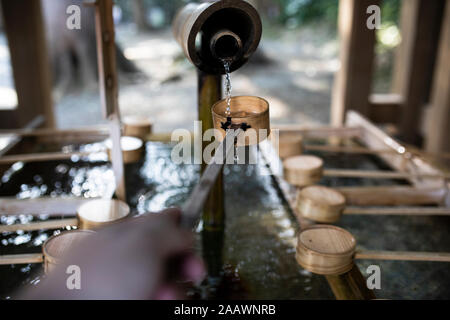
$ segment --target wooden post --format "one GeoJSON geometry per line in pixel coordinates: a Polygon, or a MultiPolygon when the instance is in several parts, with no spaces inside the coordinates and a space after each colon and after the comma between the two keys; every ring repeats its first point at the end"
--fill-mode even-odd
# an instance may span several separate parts
{"type": "Polygon", "coordinates": [[[147,9],[145,4],[143,0],[132,0],[134,1],[130,1],[130,3],[132,11],[134,21],[139,31],[147,31],[151,29],[150,25],[147,22],[147,9]]]}
{"type": "Polygon", "coordinates": [[[52,101],[51,84],[51,74],[46,43],[45,30],[40,0],[23,0],[19,1],[1,0],[2,10],[3,8],[5,30],[7,34],[13,72],[15,87],[17,93],[18,103],[18,108],[14,110],[4,110],[0,111],[0,126],[3,128],[15,128],[25,126],[40,115],[44,115],[45,119],[44,126],[49,127],[54,127],[55,123],[52,101]]]}
{"type": "Polygon", "coordinates": [[[423,107],[426,102],[430,86],[427,84],[431,82],[432,69],[432,65],[436,55],[436,47],[438,28],[436,25],[441,20],[440,17],[442,13],[443,1],[441,0],[430,1],[426,0],[410,0],[402,2],[401,22],[402,42],[396,54],[393,77],[393,92],[402,96],[403,100],[400,125],[400,133],[403,140],[408,143],[419,144],[421,121],[423,113],[423,107]]]}
{"type": "MultiPolygon", "coordinates": [[[[222,75],[209,75],[200,71],[198,72],[199,98],[199,106],[198,110],[199,114],[199,120],[202,121],[202,134],[207,130],[213,128],[213,124],[211,110],[212,105],[221,99],[222,93],[222,75]]],[[[224,222],[224,209],[223,186],[223,174],[220,174],[215,187],[213,189],[205,205],[203,217],[204,227],[211,230],[222,229],[224,222]]],[[[204,148],[209,142],[203,142],[202,152],[204,148]]],[[[202,160],[202,172],[205,167],[205,165],[202,160]]]]}
{"type": "Polygon", "coordinates": [[[96,35],[98,59],[100,93],[101,103],[104,117],[109,120],[110,126],[110,135],[112,142],[111,158],[116,182],[116,194],[119,200],[126,202],[126,196],[123,159],[121,144],[121,136],[120,113],[118,103],[118,76],[116,62],[115,37],[113,14],[113,0],[96,0],[96,35]]]}
{"type": "MultiPolygon", "coordinates": [[[[222,269],[222,257],[225,215],[224,202],[223,169],[217,178],[215,186],[212,189],[205,204],[203,214],[203,232],[202,236],[203,248],[203,255],[208,267],[208,274],[214,278],[218,278],[222,269]]],[[[221,99],[222,93],[222,76],[207,74],[198,70],[198,117],[202,124],[202,135],[207,130],[213,128],[211,108],[213,104],[221,99]]],[[[208,142],[203,142],[202,151],[202,156],[204,149],[208,142]]],[[[202,172],[206,167],[202,159],[202,172]]]]}
{"type": "Polygon", "coordinates": [[[366,280],[356,265],[354,265],[352,269],[348,272],[342,275],[334,276],[325,276],[337,300],[370,300],[377,299],[373,291],[367,288],[366,280]]]}
{"type": "Polygon", "coordinates": [[[343,126],[345,119],[346,110],[355,110],[364,115],[369,115],[369,97],[371,90],[374,55],[375,35],[375,30],[371,30],[367,28],[367,20],[369,16],[366,12],[369,5],[380,5],[380,0],[340,0],[339,17],[340,53],[341,68],[336,75],[333,91],[331,113],[331,121],[334,126],[343,126]]]}
{"type": "Polygon", "coordinates": [[[426,138],[426,149],[430,152],[450,152],[450,87],[450,1],[447,1],[446,4],[444,20],[442,26],[441,36],[438,59],[435,69],[435,76],[433,86],[430,120],[426,138]]]}

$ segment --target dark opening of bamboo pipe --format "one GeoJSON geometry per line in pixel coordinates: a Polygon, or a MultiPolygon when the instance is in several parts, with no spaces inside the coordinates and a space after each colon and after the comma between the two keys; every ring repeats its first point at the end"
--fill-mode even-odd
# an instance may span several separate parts
{"type": "Polygon", "coordinates": [[[260,17],[255,8],[246,1],[236,0],[229,0],[225,1],[211,1],[200,3],[190,3],[180,10],[173,21],[173,30],[175,38],[182,48],[187,58],[200,70],[209,74],[225,74],[225,69],[221,60],[228,59],[234,60],[230,67],[230,72],[237,70],[245,64],[258,47],[262,33],[262,25],[260,17]]]}
{"type": "Polygon", "coordinates": [[[221,30],[214,35],[211,40],[210,44],[210,48],[213,56],[220,60],[228,60],[232,61],[236,59],[239,55],[242,49],[242,42],[239,36],[233,32],[228,30],[221,30]]]}

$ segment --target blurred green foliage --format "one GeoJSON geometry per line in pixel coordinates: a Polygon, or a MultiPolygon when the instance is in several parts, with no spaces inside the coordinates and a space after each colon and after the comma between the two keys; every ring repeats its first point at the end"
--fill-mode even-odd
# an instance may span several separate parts
{"type": "MultiPolygon", "coordinates": [[[[339,5],[339,0],[274,0],[280,5],[280,14],[277,20],[279,23],[287,25],[302,25],[314,22],[325,23],[334,26],[337,24],[339,5]]],[[[383,23],[397,23],[401,4],[401,0],[384,0],[382,3],[382,19],[383,23]]]]}
{"type": "MultiPolygon", "coordinates": [[[[400,15],[401,3],[402,0],[389,0],[384,0],[382,6],[382,21],[383,23],[392,24],[398,24],[400,15]]],[[[404,1],[409,1],[407,0],[403,0],[404,1]]]]}
{"type": "Polygon", "coordinates": [[[339,1],[335,0],[276,0],[280,6],[280,14],[278,21],[283,24],[291,24],[295,21],[298,25],[305,24],[312,22],[324,22],[335,25],[337,20],[339,1]]]}

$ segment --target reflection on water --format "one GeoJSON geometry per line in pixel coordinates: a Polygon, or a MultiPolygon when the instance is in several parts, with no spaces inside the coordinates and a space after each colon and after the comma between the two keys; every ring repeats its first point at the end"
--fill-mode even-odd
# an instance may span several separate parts
{"type": "MultiPolygon", "coordinates": [[[[312,274],[298,266],[295,260],[295,252],[297,223],[283,201],[278,189],[264,165],[227,165],[224,170],[226,214],[226,226],[224,230],[222,280],[207,296],[240,299],[332,299],[333,295],[324,277],[312,274]]],[[[91,197],[108,195],[114,185],[113,173],[109,165],[103,162],[92,163],[80,161],[75,162],[65,161],[33,164],[16,164],[3,175],[0,185],[0,195],[27,198],[46,196],[72,196],[91,197]]],[[[126,165],[126,177],[128,201],[136,215],[156,211],[183,204],[199,177],[199,165],[175,165],[170,161],[171,145],[149,142],[146,146],[146,156],[140,163],[126,165]]],[[[347,216],[338,224],[355,234],[360,245],[375,249],[432,250],[431,246],[442,251],[448,251],[448,217],[369,217],[347,216]],[[421,230],[416,233],[409,230],[421,230]]],[[[450,277],[447,265],[436,263],[414,263],[380,262],[384,279],[382,291],[376,293],[380,298],[394,298],[449,297],[449,290],[442,282],[450,277]],[[431,286],[422,286],[420,290],[414,290],[414,282],[426,281],[431,286]]],[[[12,291],[20,286],[39,286],[41,266],[37,265],[0,266],[0,298],[12,297],[12,291]]],[[[0,237],[0,254],[31,253],[40,251],[40,246],[52,234],[62,230],[6,233],[0,237]]],[[[325,164],[331,168],[388,169],[370,156],[344,156],[336,154],[327,154],[325,164]]],[[[326,178],[320,183],[329,186],[391,184],[399,182],[374,180],[326,178]]],[[[45,216],[35,217],[25,215],[1,217],[1,224],[23,223],[49,219],[45,216]]],[[[204,286],[188,289],[189,296],[193,298],[204,297],[204,286]]],[[[198,233],[198,250],[201,255],[202,242],[198,233]]],[[[363,274],[367,263],[358,263],[363,274]]],[[[212,248],[219,243],[211,243],[212,248]]]]}
{"type": "MultiPolygon", "coordinates": [[[[296,224],[279,195],[265,166],[261,165],[227,165],[224,170],[226,214],[226,226],[225,230],[223,280],[212,296],[223,298],[284,299],[333,298],[332,294],[323,278],[302,270],[295,262],[296,224]]],[[[139,171],[139,178],[134,177],[134,194],[138,194],[136,204],[139,213],[152,212],[183,204],[199,177],[199,165],[174,165],[170,160],[171,146],[163,144],[148,143],[146,159],[139,171]]],[[[203,296],[200,292],[203,288],[197,288],[189,292],[190,296],[203,296]]],[[[199,251],[201,246],[199,239],[199,251]]]]}
{"type": "Polygon", "coordinates": [[[139,214],[147,212],[156,212],[171,207],[178,206],[184,202],[195,182],[199,177],[199,166],[182,164],[178,165],[173,164],[170,158],[171,152],[171,146],[160,143],[147,143],[147,149],[145,160],[141,167],[136,169],[139,173],[139,183],[140,190],[135,190],[138,195],[137,208],[139,214]]]}
{"type": "MultiPolygon", "coordinates": [[[[112,170],[106,162],[89,163],[74,158],[75,161],[57,161],[42,163],[17,163],[4,173],[0,185],[0,195],[4,197],[16,197],[20,199],[32,199],[42,197],[84,197],[88,198],[111,195],[114,190],[114,178],[112,170]]],[[[52,235],[61,232],[61,230],[41,230],[30,232],[19,231],[12,233],[3,233],[0,237],[0,255],[10,254],[37,253],[41,251],[42,244],[52,235]]],[[[39,285],[42,269],[40,265],[12,265],[10,266],[0,266],[0,298],[8,298],[20,285],[31,286],[39,285]]],[[[0,223],[8,225],[18,223],[22,224],[47,220],[50,218],[45,215],[34,216],[30,215],[17,215],[15,216],[0,216],[0,223]]],[[[54,217],[51,219],[57,219],[63,217],[54,217]]]]}
{"type": "MultiPolygon", "coordinates": [[[[225,298],[332,298],[332,294],[322,278],[303,271],[295,262],[295,223],[287,211],[269,177],[263,177],[258,172],[268,169],[255,165],[230,165],[224,169],[227,214],[224,249],[223,281],[215,294],[225,298]]],[[[5,174],[0,190],[1,196],[16,196],[24,199],[45,196],[75,196],[90,197],[101,196],[108,193],[110,186],[114,184],[113,174],[109,165],[104,163],[71,162],[67,161],[17,165],[5,174]]],[[[172,206],[180,206],[186,199],[199,177],[199,165],[175,165],[170,161],[171,145],[159,143],[146,143],[146,158],[139,163],[127,165],[126,170],[128,199],[137,214],[159,211],[172,206]]],[[[50,236],[57,231],[20,232],[1,235],[1,254],[9,254],[31,252],[39,252],[41,244],[50,236]]],[[[9,297],[13,289],[21,285],[38,285],[40,277],[33,272],[41,270],[39,265],[29,265],[25,266],[0,266],[0,277],[11,279],[0,284],[1,298],[9,297]]],[[[2,217],[1,224],[25,223],[37,220],[46,220],[46,216],[36,217],[20,215],[8,217],[2,217]]],[[[188,293],[194,298],[198,289],[191,289],[188,293]]]]}

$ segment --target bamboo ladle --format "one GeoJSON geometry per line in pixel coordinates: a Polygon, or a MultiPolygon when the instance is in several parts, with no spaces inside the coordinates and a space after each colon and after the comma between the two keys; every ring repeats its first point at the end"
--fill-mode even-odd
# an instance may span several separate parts
{"type": "Polygon", "coordinates": [[[324,275],[339,275],[350,271],[354,264],[354,259],[386,260],[413,261],[450,262],[450,253],[426,252],[381,251],[365,251],[356,249],[356,241],[352,234],[344,229],[335,226],[325,225],[314,225],[314,226],[301,230],[298,236],[297,243],[296,260],[303,268],[313,273],[324,275]]]}
{"type": "Polygon", "coordinates": [[[51,272],[60,262],[62,257],[69,253],[71,248],[95,232],[91,230],[72,230],[70,231],[66,231],[51,237],[45,241],[42,247],[42,253],[32,254],[26,254],[8,255],[0,256],[0,265],[21,264],[35,264],[44,263],[44,269],[46,273],[51,272]]]}
{"type": "Polygon", "coordinates": [[[89,232],[98,228],[119,222],[129,217],[130,213],[130,209],[128,205],[120,200],[106,199],[96,199],[85,203],[80,206],[77,211],[77,218],[73,219],[67,219],[46,221],[37,223],[21,224],[6,226],[0,226],[0,232],[31,231],[45,229],[57,229],[69,226],[76,226],[81,229],[61,233],[57,236],[52,236],[44,243],[42,254],[30,254],[8,255],[0,256],[0,265],[17,264],[42,263],[43,261],[47,273],[49,265],[57,264],[58,260],[72,243],[78,241],[78,237],[85,237],[83,231],[89,232]]]}
{"type": "Polygon", "coordinates": [[[435,215],[445,215],[450,216],[450,208],[440,207],[378,207],[372,207],[368,206],[362,207],[358,207],[352,206],[346,207],[346,199],[344,195],[338,191],[327,187],[314,185],[306,187],[298,191],[296,204],[299,214],[303,217],[310,220],[321,223],[332,223],[336,222],[341,218],[342,214],[367,215],[420,215],[424,216],[435,215]]]}
{"type": "Polygon", "coordinates": [[[20,230],[25,231],[47,230],[64,228],[68,226],[75,226],[81,229],[94,229],[120,221],[128,217],[130,213],[130,209],[128,205],[120,200],[108,199],[94,199],[83,204],[77,209],[76,218],[72,218],[56,220],[52,220],[23,224],[0,225],[0,232],[16,232],[20,230]]]}
{"type": "Polygon", "coordinates": [[[303,155],[287,158],[283,163],[284,171],[284,175],[287,182],[298,187],[303,187],[315,184],[320,181],[322,177],[334,177],[357,178],[380,179],[410,179],[414,178],[431,179],[450,179],[450,175],[446,174],[439,175],[437,174],[416,174],[403,172],[387,171],[356,170],[336,169],[328,169],[324,170],[324,163],[322,159],[318,157],[310,155],[303,155]]]}
{"type": "Polygon", "coordinates": [[[149,118],[136,116],[125,116],[122,121],[124,134],[126,136],[137,137],[144,141],[146,140],[148,136],[152,133],[153,124],[149,118]]]}

